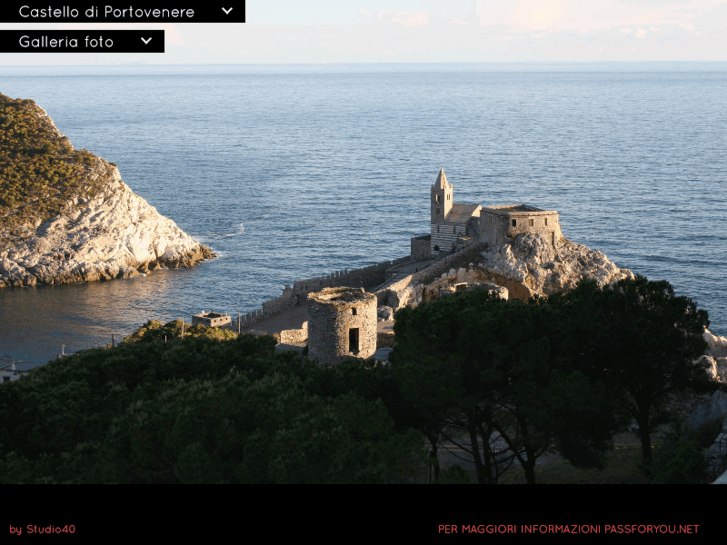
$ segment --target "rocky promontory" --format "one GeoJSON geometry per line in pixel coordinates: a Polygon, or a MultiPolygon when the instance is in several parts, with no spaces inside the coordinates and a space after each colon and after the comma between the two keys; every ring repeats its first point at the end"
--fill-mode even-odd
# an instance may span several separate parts
{"type": "Polygon", "coordinates": [[[601,252],[562,238],[554,244],[548,238],[536,233],[527,233],[518,235],[504,244],[490,247],[482,243],[474,245],[460,252],[434,262],[426,268],[406,276],[400,275],[379,287],[377,291],[381,304],[395,311],[407,305],[414,305],[440,296],[444,290],[457,290],[480,284],[499,286],[505,290],[501,297],[526,300],[534,296],[547,296],[574,288],[583,279],[595,280],[600,287],[612,284],[622,279],[636,277],[630,270],[620,268],[612,262],[601,252]]]}
{"type": "Polygon", "coordinates": [[[66,283],[130,277],[164,267],[188,267],[215,256],[209,249],[187,235],[170,219],[163,216],[124,183],[116,166],[84,150],[75,150],[68,139],[60,133],[46,112],[29,100],[13,100],[0,94],[0,287],[66,283]]]}
{"type": "Polygon", "coordinates": [[[619,268],[602,253],[580,244],[574,243],[562,238],[554,244],[540,234],[534,233],[520,234],[510,242],[487,249],[482,254],[483,260],[481,267],[489,273],[491,280],[506,286],[517,296],[524,298],[532,296],[547,296],[573,288],[582,279],[595,280],[600,287],[612,284],[622,279],[635,277],[631,270],[619,268]]]}

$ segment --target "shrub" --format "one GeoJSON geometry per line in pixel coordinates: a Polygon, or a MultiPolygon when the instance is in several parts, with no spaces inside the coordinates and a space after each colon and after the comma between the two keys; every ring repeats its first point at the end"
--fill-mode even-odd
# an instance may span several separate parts
{"type": "Polygon", "coordinates": [[[436,484],[472,484],[470,476],[461,466],[455,464],[450,467],[441,471],[440,473],[440,477],[436,484]]]}
{"type": "Polygon", "coordinates": [[[699,446],[694,436],[688,432],[684,421],[677,411],[672,411],[669,428],[666,434],[666,442],[671,446],[665,446],[655,451],[651,463],[640,461],[638,465],[647,477],[657,484],[698,484],[708,482],[706,475],[706,463],[703,451],[699,446]]]}

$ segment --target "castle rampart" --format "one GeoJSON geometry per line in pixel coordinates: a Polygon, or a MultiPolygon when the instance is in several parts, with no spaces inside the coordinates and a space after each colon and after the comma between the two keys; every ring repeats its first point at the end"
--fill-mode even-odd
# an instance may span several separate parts
{"type": "MultiPolygon", "coordinates": [[[[320,291],[325,288],[348,286],[377,286],[386,280],[386,271],[395,266],[411,262],[411,256],[406,256],[395,260],[383,262],[358,269],[338,271],[328,275],[306,279],[294,282],[293,286],[286,285],[281,296],[263,303],[262,310],[253,311],[240,317],[240,330],[247,329],[266,319],[277,315],[296,306],[306,304],[307,295],[312,292],[320,291]]],[[[233,330],[238,330],[237,319],[231,326],[233,330]]]]}
{"type": "Polygon", "coordinates": [[[553,245],[563,237],[559,220],[559,214],[555,211],[548,211],[525,205],[519,205],[506,205],[487,207],[482,208],[480,220],[480,241],[489,245],[494,246],[502,244],[522,233],[538,233],[546,237],[553,245]]]}

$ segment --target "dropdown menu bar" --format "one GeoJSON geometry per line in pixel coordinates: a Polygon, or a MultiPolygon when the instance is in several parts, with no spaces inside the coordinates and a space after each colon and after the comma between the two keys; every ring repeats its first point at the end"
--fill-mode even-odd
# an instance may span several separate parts
{"type": "Polygon", "coordinates": [[[0,53],[156,53],[164,53],[164,30],[101,30],[92,30],[0,30],[0,53]]]}
{"type": "Polygon", "coordinates": [[[155,23],[245,23],[245,1],[229,2],[195,2],[187,1],[175,2],[171,8],[166,3],[131,3],[112,3],[108,4],[67,2],[48,0],[41,2],[25,0],[4,0],[0,14],[0,23],[155,23]]]}

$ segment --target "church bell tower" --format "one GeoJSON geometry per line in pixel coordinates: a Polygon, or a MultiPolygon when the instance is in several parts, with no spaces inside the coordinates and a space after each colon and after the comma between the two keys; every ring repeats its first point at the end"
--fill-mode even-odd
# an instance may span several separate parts
{"type": "Polygon", "coordinates": [[[437,223],[445,221],[453,205],[453,186],[449,184],[443,169],[442,168],[435,183],[431,188],[431,223],[437,223]]]}

